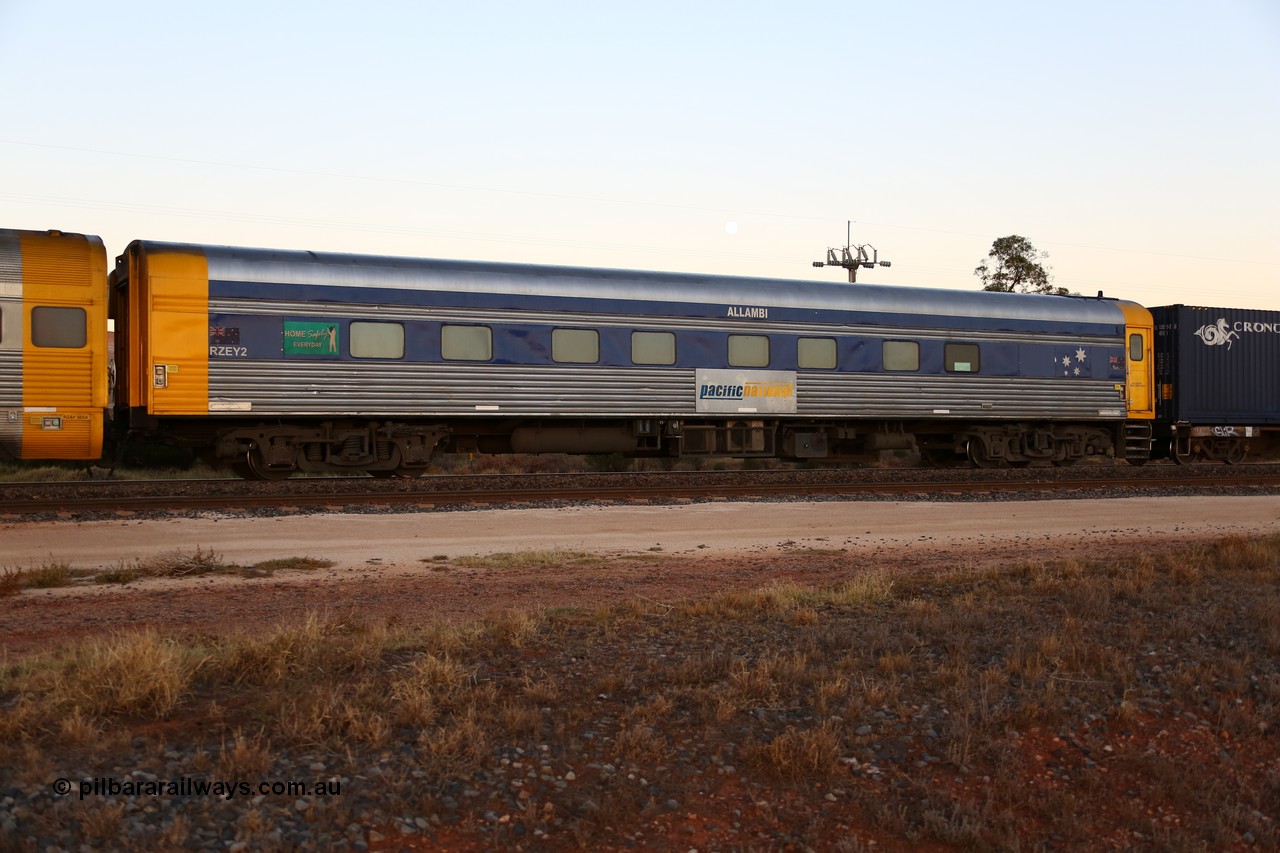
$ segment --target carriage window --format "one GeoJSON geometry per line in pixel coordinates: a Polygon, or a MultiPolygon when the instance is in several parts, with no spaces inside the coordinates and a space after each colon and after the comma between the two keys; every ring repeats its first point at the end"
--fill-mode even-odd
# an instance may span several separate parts
{"type": "Polygon", "coordinates": [[[837,365],[837,351],[835,338],[800,338],[797,342],[797,357],[798,367],[804,369],[834,369],[837,365]]]}
{"type": "Polygon", "coordinates": [[[632,363],[640,364],[673,365],[676,360],[676,345],[674,333],[666,332],[632,332],[632,363]]]}
{"type": "Polygon", "coordinates": [[[1144,357],[1143,337],[1139,334],[1131,334],[1129,340],[1129,360],[1137,362],[1143,361],[1144,357]]]}
{"type": "Polygon", "coordinates": [[[976,373],[980,370],[979,355],[979,346],[974,344],[947,343],[945,347],[944,357],[945,361],[945,371],[955,373],[976,373]]]}
{"type": "Polygon", "coordinates": [[[441,332],[441,347],[443,359],[452,360],[487,361],[492,358],[492,333],[489,327],[479,326],[443,325],[441,332]]]}
{"type": "Polygon", "coordinates": [[[915,341],[895,341],[885,340],[882,345],[882,355],[884,371],[918,371],[920,366],[919,355],[919,343],[915,341]]]}
{"type": "Polygon", "coordinates": [[[728,335],[728,365],[733,366],[756,367],[767,367],[770,359],[769,337],[765,336],[747,335],[728,335]]]}
{"type": "Polygon", "coordinates": [[[405,353],[403,324],[397,323],[353,322],[350,325],[350,354],[354,358],[402,359],[405,353]]]}
{"type": "Polygon", "coordinates": [[[599,359],[599,335],[596,330],[586,329],[552,329],[552,360],[561,363],[597,363],[599,359]]]}
{"type": "Polygon", "coordinates": [[[31,330],[32,344],[37,347],[54,348],[83,348],[87,341],[87,314],[84,308],[71,307],[37,306],[32,309],[31,320],[31,330]]]}

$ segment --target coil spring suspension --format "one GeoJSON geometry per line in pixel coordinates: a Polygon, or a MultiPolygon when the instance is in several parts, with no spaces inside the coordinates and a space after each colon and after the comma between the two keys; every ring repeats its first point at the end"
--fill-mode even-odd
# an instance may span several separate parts
{"type": "Polygon", "coordinates": [[[343,441],[342,447],[340,452],[342,456],[352,458],[362,456],[364,452],[364,444],[363,437],[359,435],[349,435],[343,441]]]}

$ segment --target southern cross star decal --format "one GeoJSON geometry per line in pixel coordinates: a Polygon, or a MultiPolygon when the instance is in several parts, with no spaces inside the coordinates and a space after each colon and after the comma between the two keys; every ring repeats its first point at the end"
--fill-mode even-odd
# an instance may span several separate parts
{"type": "Polygon", "coordinates": [[[1062,369],[1062,376],[1071,377],[1079,377],[1088,375],[1083,366],[1088,357],[1087,349],[1081,347],[1077,347],[1073,356],[1069,354],[1055,357],[1055,363],[1060,362],[1062,369]]]}

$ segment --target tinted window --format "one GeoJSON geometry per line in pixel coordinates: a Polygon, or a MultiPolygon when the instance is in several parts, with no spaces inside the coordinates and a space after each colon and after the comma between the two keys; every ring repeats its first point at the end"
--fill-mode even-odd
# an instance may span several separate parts
{"type": "Polygon", "coordinates": [[[837,365],[837,351],[835,338],[799,338],[797,344],[797,360],[799,368],[816,369],[834,369],[837,365]]]}
{"type": "Polygon", "coordinates": [[[767,336],[745,335],[730,335],[728,339],[728,364],[732,366],[759,367],[767,367],[770,360],[769,340],[767,336]]]}
{"type": "Polygon", "coordinates": [[[887,371],[918,371],[920,366],[919,357],[919,344],[915,341],[884,341],[882,347],[883,368],[887,371]]]}
{"type": "Polygon", "coordinates": [[[632,332],[632,361],[636,364],[647,364],[670,365],[675,363],[676,357],[676,346],[674,333],[666,332],[632,332]]]}
{"type": "Polygon", "coordinates": [[[364,358],[399,359],[404,357],[404,327],[398,323],[351,322],[350,327],[350,352],[352,357],[364,358]]]}
{"type": "Polygon", "coordinates": [[[87,314],[83,308],[70,307],[37,306],[32,309],[32,344],[38,347],[53,348],[83,348],[87,341],[87,314]]]}
{"type": "Polygon", "coordinates": [[[1131,334],[1129,340],[1129,360],[1139,362],[1144,359],[1144,353],[1143,340],[1141,334],[1131,334]]]}
{"type": "Polygon", "coordinates": [[[471,326],[443,325],[441,333],[441,348],[443,358],[451,360],[489,361],[492,357],[492,334],[490,328],[483,326],[471,326]]]}
{"type": "Polygon", "coordinates": [[[945,371],[956,373],[976,373],[980,370],[979,353],[979,346],[974,344],[947,343],[944,348],[945,371]]]}
{"type": "Polygon", "coordinates": [[[552,333],[552,361],[563,363],[597,363],[599,359],[599,336],[597,330],[583,329],[554,329],[552,333]]]}

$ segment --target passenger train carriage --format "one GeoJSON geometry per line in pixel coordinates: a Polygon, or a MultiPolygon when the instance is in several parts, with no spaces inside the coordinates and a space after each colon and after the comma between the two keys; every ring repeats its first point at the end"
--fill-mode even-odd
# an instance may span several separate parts
{"type": "Polygon", "coordinates": [[[53,232],[20,232],[0,229],[0,455],[20,459],[97,459],[101,456],[108,395],[106,256],[99,238],[53,232]]]}
{"type": "MultiPolygon", "coordinates": [[[[1039,460],[1065,464],[1096,454],[1145,461],[1152,453],[1153,315],[1139,305],[1118,300],[935,290],[748,278],[278,251],[136,241],[128,247],[89,303],[109,290],[116,342],[114,429],[193,447],[254,477],[282,477],[298,470],[365,471],[375,475],[418,474],[439,451],[617,453],[632,455],[863,459],[891,449],[917,450],[933,464],[1020,465],[1039,460]]],[[[21,355],[1,362],[0,402],[22,398],[23,443],[0,433],[10,455],[32,457],[33,406],[61,415],[50,385],[34,385],[31,367],[49,354],[31,337],[29,316],[43,313],[26,246],[67,246],[69,254],[102,252],[96,238],[0,231],[20,271],[5,266],[4,342],[23,341],[21,355]],[[9,316],[21,304],[23,331],[9,316]]],[[[75,353],[86,360],[75,380],[101,412],[107,389],[96,310],[86,306],[87,337],[75,353]]],[[[99,448],[85,445],[65,456],[90,459],[99,448]]]]}

